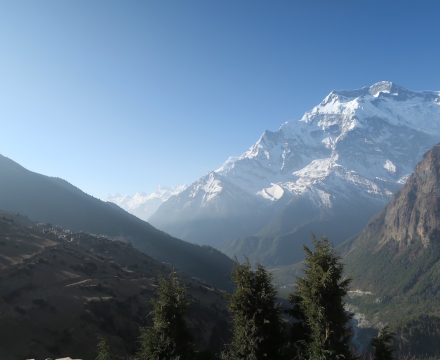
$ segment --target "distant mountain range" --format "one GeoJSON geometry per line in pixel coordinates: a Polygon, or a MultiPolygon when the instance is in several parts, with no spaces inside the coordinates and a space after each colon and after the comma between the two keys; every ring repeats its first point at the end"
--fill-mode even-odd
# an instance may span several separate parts
{"type": "Polygon", "coordinates": [[[385,323],[392,324],[398,331],[399,352],[417,355],[438,355],[440,351],[440,309],[439,305],[440,287],[440,143],[426,154],[404,186],[381,213],[371,221],[365,229],[353,240],[344,245],[345,253],[344,259],[347,273],[353,280],[352,285],[356,295],[351,301],[360,313],[364,313],[368,321],[376,326],[385,323]]]}
{"type": "MultiPolygon", "coordinates": [[[[151,302],[155,295],[158,277],[170,275],[171,268],[134,249],[131,245],[84,233],[75,233],[53,226],[42,224],[37,225],[22,217],[0,213],[0,356],[2,360],[59,358],[69,354],[75,358],[92,359],[96,358],[96,346],[99,336],[105,336],[111,347],[112,355],[116,358],[126,358],[133,355],[137,348],[137,339],[140,327],[148,325],[151,302]]],[[[191,303],[188,315],[188,325],[201,349],[219,350],[227,339],[228,315],[224,294],[201,283],[182,276],[191,303]]]]}
{"type": "Polygon", "coordinates": [[[309,242],[311,232],[328,236],[337,243],[352,237],[366,225],[370,217],[382,209],[392,196],[405,182],[424,152],[440,140],[440,93],[432,91],[411,91],[386,80],[357,90],[349,91],[333,91],[321,102],[299,120],[283,124],[277,132],[266,131],[255,144],[240,156],[228,159],[220,168],[206,175],[164,202],[150,218],[152,224],[173,235],[200,244],[209,244],[233,256],[243,256],[270,266],[279,266],[291,264],[302,259],[302,244],[309,242]]]}
{"type": "Polygon", "coordinates": [[[152,193],[136,193],[132,195],[111,195],[107,197],[107,200],[116,204],[139,218],[143,220],[148,221],[150,217],[159,207],[162,203],[168,200],[171,196],[176,195],[185,189],[184,184],[170,188],[160,187],[152,193]]]}
{"type": "Polygon", "coordinates": [[[54,224],[70,230],[102,235],[112,239],[119,240],[131,243],[134,247],[159,261],[167,263],[191,276],[195,277],[221,288],[226,289],[231,288],[230,273],[234,263],[226,256],[210,247],[191,244],[168,235],[125,211],[111,202],[104,202],[85,193],[62,179],[45,176],[30,171],[4,156],[0,156],[0,209],[13,213],[17,213],[27,216],[33,221],[54,224]]]}

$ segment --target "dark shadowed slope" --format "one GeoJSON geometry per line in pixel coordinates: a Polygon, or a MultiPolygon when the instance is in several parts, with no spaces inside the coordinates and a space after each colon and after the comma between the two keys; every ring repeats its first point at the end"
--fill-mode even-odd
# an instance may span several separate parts
{"type": "MultiPolygon", "coordinates": [[[[35,226],[20,218],[0,214],[0,360],[55,357],[70,355],[75,358],[94,359],[98,335],[108,338],[113,355],[123,358],[134,354],[139,327],[148,324],[148,314],[159,276],[167,276],[171,269],[138,251],[128,244],[82,233],[69,233],[59,228],[43,225],[35,226]]],[[[217,349],[227,340],[225,330],[228,317],[223,294],[196,281],[183,277],[191,303],[187,320],[199,347],[217,349]]]]}
{"type": "Polygon", "coordinates": [[[72,230],[100,234],[132,243],[134,247],[160,261],[166,262],[187,273],[219,287],[226,288],[230,286],[229,277],[233,262],[223,254],[209,247],[193,245],[172,237],[156,229],[147,223],[126,212],[112,203],[104,202],[85,193],[62,179],[45,176],[29,171],[6,157],[0,156],[0,209],[28,216],[31,220],[55,224],[72,230]]]}

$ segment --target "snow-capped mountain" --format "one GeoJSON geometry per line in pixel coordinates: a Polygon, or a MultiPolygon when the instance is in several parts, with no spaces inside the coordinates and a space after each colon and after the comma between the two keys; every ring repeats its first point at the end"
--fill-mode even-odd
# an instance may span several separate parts
{"type": "Polygon", "coordinates": [[[145,193],[139,192],[132,195],[120,195],[120,194],[108,196],[107,200],[116,204],[136,216],[148,222],[149,217],[157,210],[162,203],[166,201],[172,196],[176,195],[185,189],[185,185],[180,185],[171,188],[163,187],[159,187],[154,193],[145,193]]]}
{"type": "Polygon", "coordinates": [[[296,259],[295,249],[306,241],[312,231],[328,235],[337,242],[352,236],[364,226],[372,214],[379,210],[405,181],[425,151],[440,141],[440,92],[426,91],[410,91],[391,82],[384,81],[353,91],[333,91],[321,102],[299,120],[285,123],[275,132],[265,131],[258,141],[240,156],[228,159],[220,168],[189,186],[186,190],[164,202],[150,219],[153,224],[187,240],[214,245],[232,255],[245,255],[268,264],[286,264],[296,259]]]}

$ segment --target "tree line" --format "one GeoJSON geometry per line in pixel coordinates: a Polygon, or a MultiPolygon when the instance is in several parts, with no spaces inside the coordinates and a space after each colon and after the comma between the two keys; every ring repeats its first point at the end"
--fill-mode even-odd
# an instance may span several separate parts
{"type": "MultiPolygon", "coordinates": [[[[282,310],[277,303],[277,294],[272,282],[271,274],[260,264],[254,269],[249,263],[237,264],[232,276],[235,284],[235,290],[229,300],[229,308],[232,316],[231,341],[217,357],[209,357],[224,360],[353,360],[361,358],[352,347],[352,315],[345,308],[345,299],[351,280],[344,278],[342,262],[328,240],[313,238],[314,249],[305,247],[304,275],[298,279],[294,292],[289,297],[289,310],[282,310]]],[[[157,297],[153,302],[152,325],[141,330],[136,360],[191,360],[204,358],[197,350],[186,326],[184,317],[188,305],[184,287],[179,280],[175,272],[168,278],[160,279],[157,297]]],[[[385,327],[372,342],[372,353],[362,357],[377,360],[393,360],[393,334],[385,327]]],[[[101,339],[98,345],[98,355],[95,360],[113,360],[112,355],[106,339],[101,339]]]]}

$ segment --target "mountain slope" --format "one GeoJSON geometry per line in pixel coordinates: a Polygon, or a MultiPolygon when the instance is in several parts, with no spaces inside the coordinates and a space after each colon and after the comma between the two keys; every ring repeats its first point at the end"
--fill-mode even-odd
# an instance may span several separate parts
{"type": "MultiPolygon", "coordinates": [[[[0,314],[0,359],[7,360],[33,358],[59,357],[67,354],[85,359],[94,359],[98,336],[104,336],[109,340],[113,354],[125,358],[135,352],[139,326],[146,326],[151,301],[154,296],[158,277],[169,275],[171,269],[136,250],[128,244],[96,237],[83,233],[72,233],[63,229],[41,224],[37,226],[19,217],[0,214],[0,314]]],[[[201,348],[219,348],[227,335],[222,329],[229,320],[223,294],[202,284],[183,277],[191,303],[188,318],[189,326],[201,348]]]]}
{"type": "Polygon", "coordinates": [[[440,140],[440,94],[436,92],[421,92],[411,91],[390,82],[381,82],[355,91],[333,91],[319,104],[297,121],[284,123],[277,132],[266,131],[250,149],[238,157],[227,160],[219,169],[195,182],[184,191],[166,201],[150,219],[152,224],[184,239],[214,245],[232,255],[246,255],[265,264],[276,266],[295,262],[301,256],[296,251],[309,239],[311,231],[330,236],[338,242],[354,235],[366,225],[370,217],[382,208],[405,181],[425,151],[440,140]],[[214,231],[208,241],[204,234],[210,229],[216,229],[226,227],[228,232],[214,231]],[[337,226],[342,222],[350,224],[343,229],[337,226]],[[242,219],[238,225],[233,222],[237,218],[242,219]],[[214,187],[212,178],[216,178],[214,187]]]}
{"type": "Polygon", "coordinates": [[[353,278],[353,287],[369,295],[358,297],[354,302],[361,312],[365,313],[371,322],[389,322],[400,330],[403,350],[413,344],[419,344],[412,352],[440,354],[440,346],[431,344],[424,347],[419,345],[429,341],[439,344],[436,340],[440,334],[440,309],[438,300],[440,293],[440,145],[436,145],[433,149],[426,153],[405,185],[389,204],[360,234],[357,238],[345,246],[346,250],[345,260],[347,273],[353,278]]]}
{"type": "Polygon", "coordinates": [[[347,269],[354,278],[354,285],[376,292],[386,292],[388,296],[399,296],[418,295],[422,294],[424,289],[429,289],[429,296],[440,293],[440,283],[431,282],[432,272],[440,271],[440,253],[436,250],[440,249],[440,145],[436,145],[433,149],[426,153],[422,161],[418,164],[414,173],[410,177],[405,185],[382,212],[373,220],[349,246],[346,257],[347,269]],[[379,276],[383,281],[377,281],[379,276]],[[381,262],[380,266],[373,265],[381,262]]]}
{"type": "MultiPolygon", "coordinates": [[[[166,218],[167,226],[167,231],[177,234],[190,241],[222,248],[222,243],[219,239],[232,238],[252,233],[258,229],[266,214],[263,201],[243,191],[237,186],[221,175],[215,172],[211,172],[178,195],[172,197],[159,207],[162,218],[166,218]]],[[[152,218],[158,220],[155,214],[152,218]]],[[[158,227],[162,223],[158,221],[158,227]]]]}
{"type": "Polygon", "coordinates": [[[102,234],[113,239],[117,239],[130,242],[133,246],[160,261],[170,263],[178,269],[222,288],[230,286],[229,276],[233,265],[232,261],[219,252],[211,248],[198,246],[184,242],[158,230],[149,224],[128,213],[112,203],[104,202],[85,193],[62,179],[44,176],[27,170],[6,157],[0,156],[0,209],[25,215],[34,221],[50,223],[76,231],[83,231],[96,234],[102,234]]]}

